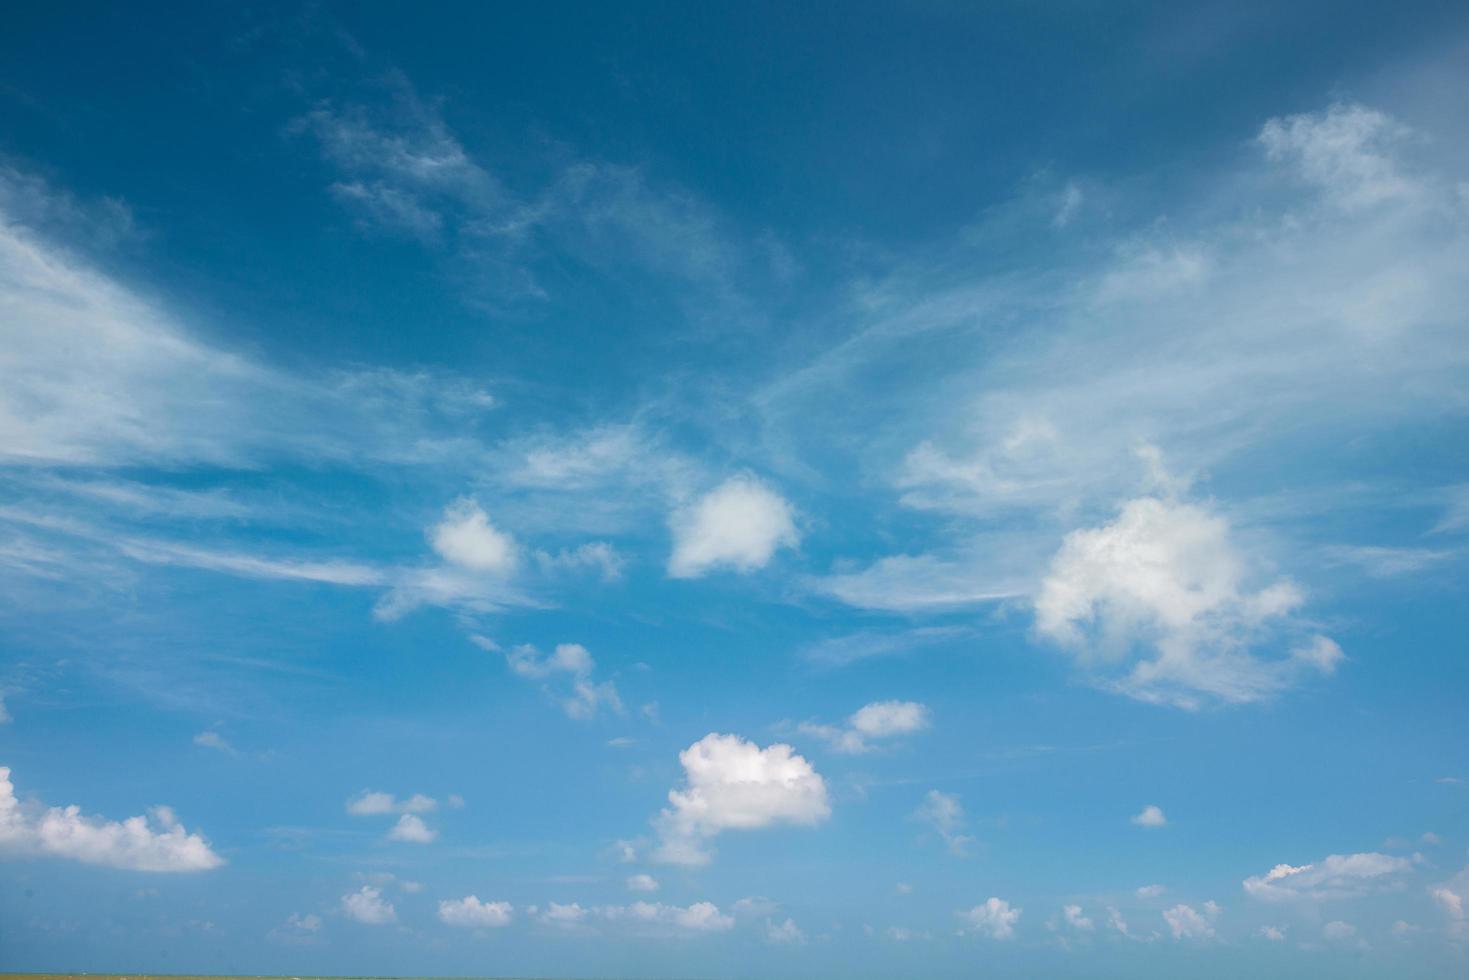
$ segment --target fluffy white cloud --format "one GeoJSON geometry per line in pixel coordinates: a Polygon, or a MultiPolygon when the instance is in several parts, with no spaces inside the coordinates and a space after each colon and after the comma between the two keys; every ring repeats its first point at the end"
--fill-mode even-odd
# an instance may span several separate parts
{"type": "Polygon", "coordinates": [[[1157,828],[1166,826],[1167,820],[1161,808],[1155,805],[1147,805],[1137,814],[1131,818],[1131,822],[1136,825],[1147,828],[1157,828]]]}
{"type": "Polygon", "coordinates": [[[786,918],[783,922],[777,923],[772,920],[768,920],[765,925],[765,934],[767,941],[777,944],[797,944],[804,943],[806,939],[805,934],[791,918],[786,918]]]}
{"type": "Polygon", "coordinates": [[[421,818],[411,813],[402,814],[389,833],[388,838],[395,841],[425,844],[430,843],[437,838],[437,832],[429,828],[421,818]]]}
{"type": "Polygon", "coordinates": [[[712,903],[705,901],[683,907],[659,903],[639,902],[618,906],[605,906],[598,909],[598,914],[610,922],[626,923],[636,928],[658,933],[674,930],[683,932],[704,933],[728,931],[735,926],[734,916],[723,913],[712,903]]]}
{"type": "Polygon", "coordinates": [[[1392,147],[1410,132],[1385,114],[1361,105],[1336,103],[1322,113],[1309,113],[1271,119],[1264,125],[1258,137],[1270,160],[1290,164],[1303,179],[1318,186],[1335,205],[1347,209],[1361,208],[1413,195],[1416,186],[1398,171],[1392,147]]]}
{"type": "MultiPolygon", "coordinates": [[[[544,655],[532,645],[520,645],[505,653],[507,663],[513,672],[524,678],[540,680],[560,680],[566,686],[557,688],[556,696],[562,708],[570,718],[585,720],[594,718],[603,707],[621,715],[625,708],[612,681],[598,682],[594,680],[595,662],[587,649],[580,644],[564,643],[557,645],[552,653],[544,655]]],[[[496,649],[492,642],[476,637],[475,641],[487,649],[496,649]]]]}
{"type": "Polygon", "coordinates": [[[966,824],[964,809],[957,795],[944,793],[937,790],[930,790],[926,795],[923,802],[913,814],[914,818],[934,829],[941,837],[950,853],[963,857],[975,839],[961,832],[966,824]]]}
{"type": "Polygon", "coordinates": [[[704,842],[726,830],[751,830],[782,824],[811,826],[826,820],[830,814],[826,783],[806,759],[795,753],[789,745],[779,743],[763,748],[738,736],[711,733],[679,754],[687,785],[668,793],[670,805],[653,821],[661,840],[656,856],[665,863],[702,864],[711,859],[704,842]]]}
{"type": "Polygon", "coordinates": [[[213,869],[225,863],[200,834],[187,832],[169,807],[154,806],[146,816],[134,816],[118,822],[81,814],[79,806],[53,807],[17,800],[8,767],[0,767],[0,854],[21,857],[56,857],[121,869],[151,872],[193,872],[213,869]]]}
{"type": "Polygon", "coordinates": [[[797,726],[800,732],[821,738],[829,743],[836,751],[848,754],[859,754],[872,750],[872,740],[883,740],[925,729],[929,724],[929,713],[927,707],[919,703],[893,700],[869,703],[850,716],[845,726],[824,725],[807,722],[797,726]]]}
{"type": "Polygon", "coordinates": [[[1462,921],[1467,917],[1462,896],[1448,887],[1440,887],[1432,890],[1431,894],[1435,901],[1450,919],[1456,921],[1462,921]]]}
{"type": "Polygon", "coordinates": [[[1263,875],[1253,876],[1244,880],[1243,887],[1246,893],[1257,899],[1274,902],[1300,900],[1317,901],[1356,897],[1398,883],[1412,865],[1408,859],[1372,852],[1345,855],[1330,855],[1318,863],[1296,866],[1280,863],[1263,875]]]}
{"type": "Polygon", "coordinates": [[[1067,926],[1075,930],[1086,932],[1094,931],[1095,926],[1092,920],[1084,915],[1081,905],[1070,904],[1062,908],[1063,919],[1067,926]]]}
{"type": "Polygon", "coordinates": [[[390,793],[364,790],[361,794],[347,801],[346,810],[350,815],[363,816],[401,814],[422,814],[434,811],[438,804],[434,798],[421,794],[416,794],[400,800],[390,793]]]}
{"type": "Polygon", "coordinates": [[[1147,899],[1160,896],[1167,890],[1165,886],[1160,884],[1152,884],[1141,886],[1135,890],[1135,894],[1141,899],[1147,899]]]}
{"type": "Polygon", "coordinates": [[[393,905],[382,898],[381,889],[371,885],[365,885],[356,891],[342,896],[341,905],[343,912],[352,919],[368,925],[382,925],[396,921],[396,912],[393,905]]]}
{"type": "Polygon", "coordinates": [[[472,894],[458,900],[441,900],[438,905],[438,918],[447,925],[470,928],[497,928],[509,925],[513,916],[513,906],[505,901],[483,902],[472,894]]]}
{"type": "Polygon", "coordinates": [[[429,531],[429,539],[434,551],[447,562],[473,572],[502,576],[512,574],[517,562],[517,546],[509,535],[495,528],[477,502],[468,498],[460,498],[446,508],[443,519],[429,531]]]}
{"type": "Polygon", "coordinates": [[[647,892],[653,892],[658,890],[660,886],[658,881],[652,876],[647,874],[635,874],[626,879],[626,886],[630,891],[647,892]]]}
{"type": "Polygon", "coordinates": [[[1053,560],[1035,601],[1037,633],[1075,652],[1086,665],[1101,670],[1132,663],[1131,670],[1106,682],[1111,687],[1140,699],[1192,708],[1208,698],[1237,703],[1264,699],[1283,689],[1303,670],[1332,673],[1342,654],[1328,638],[1318,637],[1288,656],[1264,659],[1251,651],[1264,641],[1275,641],[1303,599],[1297,587],[1282,579],[1253,592],[1245,587],[1250,568],[1232,544],[1228,522],[1205,508],[1161,496],[1129,500],[1113,523],[1069,533],[1053,560]]]}
{"type": "Polygon", "coordinates": [[[1211,902],[1206,904],[1203,914],[1187,904],[1179,904],[1161,914],[1175,940],[1207,941],[1218,937],[1213,924],[1219,913],[1219,907],[1211,902]]]}
{"type": "Polygon", "coordinates": [[[587,918],[590,912],[578,903],[563,904],[552,901],[539,914],[540,921],[546,924],[567,927],[579,925],[587,918]]]}
{"type": "Polygon", "coordinates": [[[1267,924],[1261,926],[1256,933],[1261,937],[1272,942],[1283,942],[1285,938],[1285,932],[1283,928],[1267,924]]]}
{"type": "Polygon", "coordinates": [[[791,505],[762,482],[751,476],[734,476],[689,506],[675,513],[670,521],[675,543],[667,568],[669,575],[676,578],[696,578],[722,566],[746,573],[763,567],[780,547],[793,547],[800,541],[791,505]]]}
{"type": "Polygon", "coordinates": [[[1013,909],[1009,903],[996,897],[991,897],[982,904],[959,913],[964,926],[962,931],[975,933],[996,940],[1007,940],[1013,938],[1015,925],[1018,921],[1023,910],[1017,907],[1013,909]]]}

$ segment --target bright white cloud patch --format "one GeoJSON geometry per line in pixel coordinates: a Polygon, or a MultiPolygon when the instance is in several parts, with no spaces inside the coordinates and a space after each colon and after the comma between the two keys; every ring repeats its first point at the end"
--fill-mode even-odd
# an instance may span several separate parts
{"type": "Polygon", "coordinates": [[[401,800],[389,793],[365,790],[357,796],[348,800],[346,804],[346,812],[355,816],[389,815],[394,814],[422,814],[434,811],[438,804],[434,798],[421,794],[414,794],[401,800]]]}
{"type": "Polygon", "coordinates": [[[851,715],[844,727],[805,722],[798,726],[798,731],[821,738],[829,743],[836,751],[848,754],[859,754],[872,750],[872,741],[889,739],[922,730],[929,726],[929,712],[925,706],[917,702],[886,701],[870,703],[851,715]]]}
{"type": "Polygon", "coordinates": [[[1157,828],[1166,826],[1167,820],[1162,810],[1155,805],[1147,805],[1136,815],[1131,818],[1131,822],[1138,826],[1148,828],[1157,828]]]}
{"type": "Polygon", "coordinates": [[[750,475],[733,477],[686,508],[675,513],[671,520],[674,542],[667,573],[674,578],[695,578],[721,567],[745,573],[763,567],[780,547],[795,547],[799,540],[792,506],[762,482],[750,475]]]}
{"type": "Polygon", "coordinates": [[[786,918],[783,922],[777,923],[772,920],[768,920],[765,925],[765,934],[767,941],[777,944],[800,944],[805,942],[806,938],[805,934],[791,918],[786,918]]]}
{"type": "Polygon", "coordinates": [[[725,830],[752,830],[783,824],[810,826],[826,820],[830,814],[826,783],[806,759],[795,753],[789,745],[779,743],[763,748],[738,736],[711,733],[679,754],[687,785],[668,793],[670,805],[653,821],[661,840],[656,856],[662,861],[680,864],[705,864],[711,858],[704,844],[725,830]]]}
{"type": "Polygon", "coordinates": [[[635,874],[626,879],[626,885],[629,890],[641,892],[653,892],[658,890],[660,886],[658,881],[652,876],[647,874],[635,874]]]}
{"type": "Polygon", "coordinates": [[[126,870],[163,873],[204,871],[223,865],[224,861],[198,833],[188,833],[168,806],[153,807],[147,816],[134,816],[118,822],[84,815],[77,806],[55,807],[17,800],[8,767],[0,767],[0,855],[19,857],[55,857],[126,870]]]}
{"type": "Polygon", "coordinates": [[[343,912],[349,917],[361,923],[371,925],[384,925],[396,921],[396,911],[393,905],[382,897],[381,889],[370,885],[365,885],[356,891],[342,896],[341,905],[343,912]]]}
{"type": "Polygon", "coordinates": [[[1203,507],[1156,496],[1128,501],[1114,521],[1101,527],[1070,532],[1052,562],[1035,601],[1037,633],[1075,652],[1084,664],[1102,674],[1110,687],[1142,700],[1194,708],[1208,699],[1233,703],[1262,700],[1280,691],[1303,672],[1331,673],[1342,656],[1333,642],[1318,636],[1283,657],[1265,658],[1253,652],[1257,647],[1279,645],[1293,613],[1303,602],[1300,591],[1289,580],[1279,580],[1253,591],[1246,587],[1251,565],[1233,547],[1228,521],[1203,507]],[[1119,676],[1116,666],[1132,666],[1119,676]]]}
{"type": "Polygon", "coordinates": [[[1218,937],[1213,924],[1219,913],[1219,907],[1211,902],[1206,904],[1202,913],[1189,905],[1180,904],[1163,912],[1162,916],[1174,940],[1208,941],[1218,937]]]}
{"type": "Polygon", "coordinates": [[[958,913],[964,925],[962,931],[972,933],[996,940],[1008,940],[1014,937],[1014,930],[1023,910],[1018,907],[1012,908],[1008,902],[995,897],[991,897],[982,904],[958,913]]]}
{"type": "Polygon", "coordinates": [[[1331,855],[1317,863],[1297,866],[1280,863],[1263,875],[1253,876],[1242,881],[1245,892],[1255,898],[1265,901],[1319,901],[1357,897],[1401,883],[1402,877],[1413,866],[1409,859],[1371,852],[1346,855],[1331,855]]]}
{"type": "Polygon", "coordinates": [[[447,562],[473,572],[504,576],[513,572],[517,561],[517,547],[509,535],[495,528],[477,502],[462,497],[446,509],[442,521],[429,530],[429,539],[434,551],[447,562]]]}
{"type": "Polygon", "coordinates": [[[429,828],[421,818],[411,813],[405,813],[400,817],[388,835],[389,839],[394,841],[425,844],[430,843],[437,838],[437,832],[429,828]]]}
{"type": "Polygon", "coordinates": [[[448,925],[469,928],[497,928],[509,925],[513,917],[513,906],[505,901],[483,902],[472,894],[461,899],[439,901],[437,915],[441,921],[448,925]]]}

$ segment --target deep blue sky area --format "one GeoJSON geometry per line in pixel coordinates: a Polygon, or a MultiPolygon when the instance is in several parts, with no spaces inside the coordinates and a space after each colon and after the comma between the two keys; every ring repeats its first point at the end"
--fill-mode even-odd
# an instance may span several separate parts
{"type": "Polygon", "coordinates": [[[1465,580],[1469,541],[1469,11],[1455,3],[1075,4],[33,4],[8,11],[0,38],[0,970],[206,973],[892,980],[901,977],[1462,977],[1469,965],[1469,680],[1465,580]]]}

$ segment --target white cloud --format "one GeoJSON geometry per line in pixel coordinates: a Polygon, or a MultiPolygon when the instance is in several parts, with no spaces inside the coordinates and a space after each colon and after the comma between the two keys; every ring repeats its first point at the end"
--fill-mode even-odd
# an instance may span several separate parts
{"type": "Polygon", "coordinates": [[[422,814],[432,812],[437,808],[437,802],[434,798],[418,793],[400,800],[392,794],[378,791],[363,790],[359,795],[348,800],[346,804],[346,812],[355,816],[363,816],[401,814],[422,814]]]}
{"type": "Polygon", "coordinates": [[[931,827],[941,836],[949,852],[957,856],[965,856],[974,838],[961,832],[967,824],[963,807],[957,795],[944,793],[938,790],[930,790],[926,795],[923,802],[912,816],[931,827]]]}
{"type": "Polygon", "coordinates": [[[777,923],[772,920],[768,920],[765,925],[765,934],[767,941],[776,944],[800,944],[806,941],[806,935],[791,918],[786,918],[783,922],[777,923]]]}
{"type": "Polygon", "coordinates": [[[1382,113],[1361,105],[1336,103],[1321,113],[1309,113],[1268,120],[1258,137],[1270,160],[1289,164],[1305,180],[1319,187],[1333,204],[1346,209],[1361,208],[1412,195],[1416,189],[1414,183],[1400,173],[1391,149],[1409,134],[1409,130],[1382,113]]]}
{"type": "Polygon", "coordinates": [[[1263,875],[1253,876],[1244,880],[1243,887],[1247,894],[1264,901],[1319,901],[1357,897],[1398,883],[1412,865],[1410,860],[1373,852],[1345,855],[1330,855],[1318,863],[1299,866],[1279,864],[1263,875]]]}
{"type": "Polygon", "coordinates": [[[504,576],[513,573],[517,562],[517,548],[513,538],[490,524],[488,517],[476,501],[463,497],[447,507],[442,520],[428,532],[433,550],[447,562],[473,572],[504,576]]]}
{"type": "Polygon", "coordinates": [[[309,913],[304,915],[294,912],[279,926],[269,932],[266,937],[271,941],[289,945],[306,945],[317,941],[323,926],[322,919],[318,915],[309,913]]]}
{"type": "Polygon", "coordinates": [[[919,703],[893,700],[869,703],[850,716],[844,728],[807,722],[798,726],[798,731],[825,739],[836,751],[848,754],[859,754],[872,750],[872,740],[882,740],[923,730],[929,726],[929,713],[927,707],[919,703]]]}
{"type": "Polygon", "coordinates": [[[978,934],[996,940],[1008,940],[1014,937],[1014,928],[1020,917],[1023,910],[1017,907],[1013,909],[1009,903],[996,897],[991,897],[982,904],[958,913],[964,924],[963,931],[978,934]]]}
{"type": "Polygon", "coordinates": [[[1300,591],[1289,580],[1280,579],[1254,592],[1245,587],[1250,565],[1235,549],[1227,520],[1202,507],[1155,496],[1129,500],[1113,523],[1069,533],[1042,583],[1035,604],[1037,633],[1075,652],[1084,664],[1100,670],[1131,663],[1131,670],[1108,681],[1109,686],[1139,699],[1194,708],[1207,698],[1234,703],[1261,700],[1279,692],[1304,670],[1332,673],[1341,653],[1326,637],[1317,637],[1284,658],[1263,659],[1251,650],[1265,642],[1277,642],[1290,614],[1303,602],[1300,591]]]}
{"type": "Polygon", "coordinates": [[[220,751],[230,754],[235,754],[235,749],[225,738],[215,731],[204,731],[195,735],[192,740],[195,745],[220,751]]]}
{"type": "Polygon", "coordinates": [[[593,719],[603,707],[618,714],[623,713],[624,707],[613,681],[594,681],[595,662],[587,649],[579,644],[564,643],[557,645],[552,653],[544,655],[532,645],[520,645],[505,653],[507,664],[514,673],[527,679],[544,680],[560,679],[565,685],[564,689],[558,686],[556,696],[561,706],[569,717],[580,720],[593,719]]]}
{"type": "Polygon", "coordinates": [[[18,857],[56,857],[126,870],[167,873],[205,871],[226,863],[199,833],[188,833],[168,806],[152,807],[147,816],[134,816],[119,822],[83,815],[78,806],[48,807],[38,802],[21,802],[16,798],[8,767],[0,767],[0,854],[18,857]]]}
{"type": "Polygon", "coordinates": [[[1205,912],[1201,913],[1189,905],[1179,904],[1161,914],[1175,940],[1207,941],[1218,937],[1212,922],[1218,916],[1218,907],[1211,902],[1206,904],[1205,912]]]}
{"type": "Polygon", "coordinates": [[[659,903],[637,902],[626,905],[600,907],[597,911],[606,921],[626,924],[640,930],[660,934],[672,931],[691,933],[708,933],[728,931],[735,926],[734,916],[723,913],[712,903],[705,901],[683,907],[659,903]]]}
{"type": "Polygon", "coordinates": [[[626,880],[626,886],[630,891],[647,892],[654,892],[659,890],[660,884],[653,876],[643,873],[630,876],[626,880]]]}
{"type": "Polygon", "coordinates": [[[727,567],[739,572],[749,572],[766,565],[779,548],[797,546],[799,538],[791,505],[754,476],[740,475],[731,478],[689,506],[675,513],[670,522],[674,538],[673,550],[668,563],[668,575],[677,578],[696,578],[718,568],[727,567]]]}
{"type": "Polygon", "coordinates": [[[443,900],[438,903],[438,918],[447,925],[470,928],[497,928],[509,925],[513,917],[513,907],[510,903],[502,901],[482,902],[473,894],[457,900],[443,900]]]}
{"type": "Polygon", "coordinates": [[[727,830],[753,830],[781,824],[812,826],[831,816],[826,783],[806,759],[795,753],[789,745],[779,743],[763,748],[738,736],[711,733],[680,753],[679,758],[685,774],[685,788],[669,790],[670,805],[653,821],[661,840],[656,856],[665,863],[704,864],[710,859],[705,842],[727,830]]]}
{"type": "Polygon", "coordinates": [[[553,901],[548,903],[547,907],[539,913],[539,920],[545,924],[563,927],[571,927],[576,926],[584,922],[590,913],[578,903],[561,904],[553,901]]]}
{"type": "Polygon", "coordinates": [[[1138,826],[1146,828],[1157,828],[1165,826],[1167,822],[1166,816],[1160,808],[1155,805],[1147,805],[1136,815],[1131,818],[1131,822],[1138,826]]]}
{"type": "Polygon", "coordinates": [[[410,813],[402,814],[388,835],[388,839],[396,841],[424,844],[430,843],[437,838],[437,832],[429,828],[420,817],[410,813]]]}
{"type": "Polygon", "coordinates": [[[1148,899],[1160,896],[1167,890],[1165,886],[1160,884],[1151,884],[1136,888],[1135,893],[1139,899],[1148,899]]]}
{"type": "Polygon", "coordinates": [[[1088,932],[1093,931],[1095,927],[1093,921],[1084,915],[1081,905],[1070,904],[1063,907],[1063,917],[1065,922],[1069,927],[1078,931],[1088,932]]]}
{"type": "Polygon", "coordinates": [[[365,885],[356,891],[342,896],[341,905],[343,912],[351,918],[361,923],[371,925],[381,925],[396,922],[396,912],[394,906],[382,898],[381,889],[370,885],[365,885]]]}
{"type": "Polygon", "coordinates": [[[1258,936],[1273,942],[1283,942],[1285,938],[1285,932],[1284,928],[1266,924],[1260,927],[1257,932],[1258,936]]]}

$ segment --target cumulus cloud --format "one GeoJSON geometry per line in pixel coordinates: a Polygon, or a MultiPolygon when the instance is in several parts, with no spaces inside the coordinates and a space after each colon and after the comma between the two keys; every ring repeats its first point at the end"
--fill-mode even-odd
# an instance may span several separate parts
{"type": "Polygon", "coordinates": [[[457,900],[441,900],[438,905],[438,918],[444,923],[451,926],[470,928],[497,928],[509,925],[513,916],[513,906],[505,901],[483,902],[472,894],[457,900]]]}
{"type": "Polygon", "coordinates": [[[400,800],[390,793],[365,790],[359,795],[348,800],[346,804],[346,812],[355,816],[364,816],[402,814],[422,814],[434,811],[439,805],[434,798],[417,793],[400,800]]]}
{"type": "Polygon", "coordinates": [[[797,726],[800,732],[821,738],[829,743],[836,751],[848,754],[860,754],[873,750],[872,742],[889,739],[922,730],[929,726],[929,710],[921,703],[891,700],[870,703],[851,715],[844,726],[825,725],[807,722],[797,726]]]}
{"type": "Polygon", "coordinates": [[[1131,822],[1138,826],[1146,828],[1159,828],[1167,825],[1167,819],[1161,808],[1155,805],[1147,805],[1137,814],[1131,818],[1131,822]]]}
{"type": "Polygon", "coordinates": [[[1020,917],[1023,910],[1018,907],[1012,908],[1008,902],[995,897],[991,897],[982,904],[958,913],[963,924],[962,931],[979,935],[996,940],[1008,940],[1014,937],[1014,928],[1020,917]]]}
{"type": "MultiPolygon", "coordinates": [[[[536,647],[527,644],[515,647],[505,653],[507,664],[514,673],[523,678],[555,682],[555,687],[548,686],[568,716],[580,720],[593,719],[603,707],[621,715],[625,708],[612,681],[596,682],[594,678],[595,662],[587,649],[580,644],[564,643],[556,646],[553,652],[543,655],[536,647]]],[[[495,648],[481,638],[474,638],[482,647],[495,648]]]]}
{"type": "Polygon", "coordinates": [[[267,935],[267,940],[288,945],[308,945],[318,941],[323,925],[322,919],[318,915],[293,913],[279,926],[271,930],[267,935]]]}
{"type": "Polygon", "coordinates": [[[1095,926],[1092,920],[1084,915],[1081,905],[1070,904],[1063,907],[1062,912],[1064,921],[1067,926],[1075,930],[1085,932],[1094,931],[1095,926]]]}
{"type": "Polygon", "coordinates": [[[765,924],[765,936],[768,942],[779,944],[800,944],[806,941],[806,935],[791,918],[786,918],[783,922],[777,923],[769,919],[765,924]]]}
{"type": "Polygon", "coordinates": [[[447,562],[473,572],[504,576],[513,572],[517,561],[517,550],[514,540],[507,534],[495,528],[477,501],[461,497],[446,508],[443,519],[429,531],[429,540],[434,551],[447,562]]]}
{"type": "Polygon", "coordinates": [[[365,885],[356,891],[342,896],[341,901],[342,911],[349,917],[361,923],[371,925],[384,925],[396,921],[396,912],[393,905],[382,898],[381,889],[371,885],[365,885]]]}
{"type": "Polygon", "coordinates": [[[388,838],[395,841],[424,844],[430,843],[436,839],[437,832],[429,828],[421,818],[411,813],[402,814],[389,833],[388,838]]]}
{"type": "Polygon", "coordinates": [[[1161,896],[1166,890],[1166,886],[1159,884],[1152,884],[1141,886],[1135,890],[1135,894],[1142,899],[1147,899],[1161,896]]]}
{"type": "Polygon", "coordinates": [[[658,890],[660,886],[659,882],[651,875],[643,873],[630,876],[626,881],[626,886],[630,891],[647,892],[653,892],[658,890]]]}
{"type": "Polygon", "coordinates": [[[950,853],[961,857],[967,855],[969,846],[974,843],[974,838],[962,833],[967,821],[963,807],[957,795],[945,793],[938,790],[930,790],[917,810],[913,813],[913,818],[929,826],[941,837],[950,853]]]}
{"type": "Polygon", "coordinates": [[[1257,701],[1277,693],[1303,672],[1332,673],[1342,654],[1329,638],[1317,636],[1284,657],[1263,658],[1255,648],[1279,643],[1304,597],[1292,582],[1281,578],[1254,591],[1247,587],[1251,567],[1232,543],[1228,521],[1204,507],[1164,497],[1143,497],[1127,502],[1115,520],[1100,527],[1070,532],[1052,561],[1035,601],[1037,634],[1075,652],[1084,664],[1106,676],[1106,685],[1141,700],[1193,708],[1209,699],[1230,703],[1257,701]]]}
{"type": "Polygon", "coordinates": [[[1283,942],[1285,938],[1285,928],[1267,924],[1260,927],[1256,932],[1260,937],[1272,942],[1283,942]]]}
{"type": "Polygon", "coordinates": [[[758,569],[766,565],[779,548],[794,546],[800,541],[791,505],[762,482],[751,475],[734,476],[687,507],[676,512],[670,521],[674,539],[673,550],[668,563],[668,575],[677,578],[697,578],[719,568],[729,568],[742,573],[758,569]]]}
{"type": "Polygon", "coordinates": [[[1256,899],[1269,902],[1290,901],[1319,901],[1357,897],[1400,883],[1402,875],[1412,869],[1411,860],[1373,852],[1344,855],[1331,855],[1316,863],[1297,866],[1278,864],[1267,873],[1245,879],[1243,885],[1245,892],[1256,899]]]}
{"type": "Polygon", "coordinates": [[[1213,923],[1219,914],[1219,907],[1212,902],[1208,902],[1202,913],[1189,905],[1180,904],[1163,912],[1162,916],[1174,940],[1206,941],[1218,938],[1213,923]]]}
{"type": "Polygon", "coordinates": [[[685,787],[669,790],[669,806],[653,821],[661,841],[655,857],[668,863],[703,865],[711,859],[705,843],[725,830],[752,830],[783,824],[813,826],[831,816],[826,783],[806,759],[794,752],[790,745],[778,743],[765,748],[734,735],[711,733],[678,755],[685,774],[685,787]]]}
{"type": "Polygon", "coordinates": [[[167,873],[204,871],[223,865],[224,861],[199,833],[188,833],[169,806],[151,807],[147,816],[135,816],[117,822],[82,814],[78,806],[48,807],[38,802],[22,802],[16,797],[9,767],[0,767],[0,855],[19,857],[55,857],[126,870],[167,873]]]}

